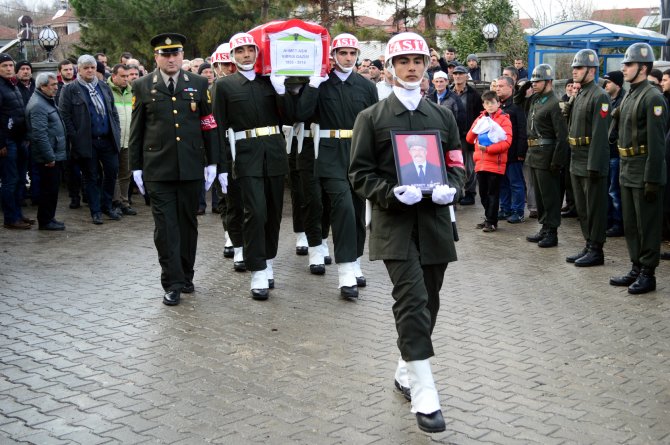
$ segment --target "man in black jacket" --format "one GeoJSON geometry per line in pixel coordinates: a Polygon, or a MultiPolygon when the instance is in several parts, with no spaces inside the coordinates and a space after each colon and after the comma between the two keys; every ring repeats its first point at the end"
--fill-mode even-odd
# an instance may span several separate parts
{"type": "Polygon", "coordinates": [[[71,156],[79,161],[93,224],[102,224],[102,213],[106,214],[110,219],[117,220],[121,218],[120,212],[112,208],[112,199],[119,167],[118,156],[120,145],[120,120],[115,106],[112,92],[107,84],[96,77],[97,64],[92,55],[82,55],[78,60],[78,77],[76,81],[64,86],[59,99],[59,106],[71,146],[71,156]],[[102,191],[98,181],[100,164],[102,164],[103,176],[102,191]]]}
{"type": "Polygon", "coordinates": [[[465,109],[465,133],[461,133],[461,145],[466,171],[466,180],[464,190],[464,195],[459,201],[461,205],[473,205],[475,201],[476,191],[476,176],[474,172],[474,162],[473,158],[474,150],[474,146],[466,142],[465,135],[472,125],[483,109],[481,97],[473,87],[467,86],[468,72],[466,68],[462,66],[457,66],[453,71],[454,80],[453,91],[460,99],[465,109]]]}
{"type": "Polygon", "coordinates": [[[14,81],[14,60],[7,53],[0,53],[0,172],[2,207],[4,215],[4,227],[10,229],[30,229],[32,220],[24,217],[21,208],[23,182],[25,178],[28,159],[28,149],[25,120],[25,105],[21,94],[14,81]]]}
{"type": "Polygon", "coordinates": [[[497,81],[496,90],[501,102],[501,109],[510,116],[512,127],[512,142],[508,152],[506,171],[501,185],[500,196],[500,207],[499,218],[506,218],[509,223],[520,223],[524,221],[524,215],[526,196],[523,166],[528,146],[526,128],[526,117],[523,109],[513,103],[514,81],[511,77],[502,76],[497,81]]]}
{"type": "MultiPolygon", "coordinates": [[[[618,138],[618,125],[615,124],[610,127],[609,135],[610,157],[608,199],[608,228],[606,234],[607,237],[620,237],[624,235],[623,228],[623,221],[619,175],[620,157],[617,144],[618,138]]],[[[613,112],[620,106],[625,94],[625,90],[623,89],[624,77],[622,71],[612,71],[603,76],[605,82],[603,87],[610,97],[611,101],[611,111],[613,112]]]]}

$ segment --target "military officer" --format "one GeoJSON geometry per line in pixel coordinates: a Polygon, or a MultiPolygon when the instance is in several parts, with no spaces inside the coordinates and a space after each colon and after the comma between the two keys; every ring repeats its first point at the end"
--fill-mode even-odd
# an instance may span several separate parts
{"type": "Polygon", "coordinates": [[[324,265],[323,255],[318,248],[322,243],[321,216],[323,211],[321,205],[321,193],[327,194],[330,200],[335,259],[338,269],[340,294],[346,298],[358,298],[358,287],[366,286],[366,280],[360,268],[360,263],[365,241],[365,204],[361,198],[352,193],[347,175],[351,148],[352,127],[359,112],[379,101],[375,85],[354,71],[355,63],[360,52],[358,39],[350,34],[341,34],[332,39],[331,54],[335,61],[335,67],[327,77],[311,77],[309,84],[302,93],[296,111],[297,121],[315,121],[320,125],[318,152],[314,174],[320,184],[311,190],[312,197],[308,199],[308,242],[312,252],[309,260],[311,268],[324,265]]]}
{"type": "Polygon", "coordinates": [[[175,33],[166,33],[155,36],[151,41],[154,51],[157,68],[154,72],[134,82],[129,147],[130,162],[135,182],[142,193],[148,193],[155,224],[154,239],[162,269],[161,282],[165,291],[163,303],[167,305],[179,305],[181,293],[194,293],[193,277],[198,234],[196,213],[205,170],[205,183],[207,190],[216,178],[217,164],[219,157],[217,126],[212,115],[207,78],[181,70],[185,37],[175,33]]]}
{"type": "Polygon", "coordinates": [[[269,289],[274,287],[273,264],[277,251],[283,203],[284,177],[289,171],[284,139],[281,134],[282,114],[290,116],[290,101],[285,101],[285,76],[262,77],[256,74],[254,67],[259,54],[259,48],[251,35],[247,33],[237,33],[230,39],[231,58],[237,66],[237,72],[217,80],[215,86],[214,115],[222,130],[227,129],[229,142],[227,146],[233,166],[232,174],[239,185],[244,217],[242,229],[244,247],[243,252],[246,269],[251,271],[251,295],[254,300],[266,300],[269,296],[269,289]]]}
{"type": "Polygon", "coordinates": [[[583,49],[576,53],[572,63],[572,78],[582,86],[574,100],[570,113],[568,139],[571,150],[570,170],[576,208],[582,233],[587,245],[579,253],[567,257],[566,261],[580,267],[596,266],[604,264],[603,245],[606,239],[607,217],[607,204],[609,161],[608,129],[611,120],[609,95],[595,83],[595,78],[599,65],[598,55],[592,49],[583,49]]]}
{"type": "Polygon", "coordinates": [[[623,101],[617,118],[619,131],[618,146],[620,157],[620,178],[624,232],[632,267],[626,275],[610,278],[610,284],[616,286],[628,286],[628,292],[632,294],[643,294],[656,289],[655,270],[659,263],[663,206],[663,192],[666,181],[665,141],[664,137],[667,114],[666,104],[663,96],[654,85],[647,81],[647,76],[653,67],[654,57],[652,48],[646,43],[635,43],[628,48],[624,57],[622,70],[626,81],[630,82],[630,91],[623,101]]]}
{"type": "Polygon", "coordinates": [[[544,248],[556,246],[558,241],[556,229],[560,226],[562,197],[560,191],[560,176],[567,159],[567,126],[559,105],[558,99],[553,90],[554,71],[549,64],[540,64],[534,68],[529,82],[525,83],[515,97],[515,102],[529,104],[527,124],[528,148],[525,162],[529,165],[537,204],[538,222],[543,225],[538,233],[526,238],[529,242],[533,242],[544,248]],[[529,98],[525,97],[528,87],[532,85],[533,93],[529,98]]]}
{"type": "Polygon", "coordinates": [[[401,353],[395,377],[395,385],[407,398],[411,398],[411,410],[416,416],[419,428],[428,432],[444,431],[445,425],[429,361],[434,354],[431,337],[440,305],[439,296],[448,262],[457,260],[449,207],[456,194],[464,185],[465,175],[458,128],[453,114],[446,108],[422,99],[420,92],[420,84],[429,61],[429,49],[423,38],[413,33],[400,33],[389,40],[385,53],[386,69],[392,73],[394,81],[393,93],[386,99],[361,112],[355,121],[349,177],[356,193],[372,202],[372,214],[369,250],[371,260],[383,260],[393,284],[392,295],[395,301],[393,308],[398,336],[397,343],[401,353]],[[446,161],[448,185],[435,186],[431,196],[424,197],[416,186],[399,186],[391,133],[391,129],[420,131],[439,130],[442,151],[446,161]]]}

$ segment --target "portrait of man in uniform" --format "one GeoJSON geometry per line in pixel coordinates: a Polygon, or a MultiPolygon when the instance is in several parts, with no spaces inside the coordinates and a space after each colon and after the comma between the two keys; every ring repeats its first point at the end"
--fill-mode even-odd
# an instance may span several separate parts
{"type": "Polygon", "coordinates": [[[436,132],[414,133],[392,132],[392,138],[397,166],[399,184],[417,186],[424,193],[430,193],[435,186],[445,184],[445,171],[442,160],[438,153],[437,147],[440,146],[439,136],[436,132]]]}

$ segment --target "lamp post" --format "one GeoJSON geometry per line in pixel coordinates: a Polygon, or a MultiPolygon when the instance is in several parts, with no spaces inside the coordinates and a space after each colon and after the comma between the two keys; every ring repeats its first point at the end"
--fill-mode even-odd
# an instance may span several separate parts
{"type": "Polygon", "coordinates": [[[47,24],[40,32],[38,36],[38,40],[39,44],[47,53],[47,62],[53,62],[52,53],[54,49],[58,46],[59,42],[59,37],[55,30],[54,30],[47,24]]]}
{"type": "Polygon", "coordinates": [[[488,43],[488,50],[491,54],[495,52],[494,42],[497,38],[499,33],[498,28],[494,23],[488,23],[482,28],[482,32],[484,36],[488,43]]]}

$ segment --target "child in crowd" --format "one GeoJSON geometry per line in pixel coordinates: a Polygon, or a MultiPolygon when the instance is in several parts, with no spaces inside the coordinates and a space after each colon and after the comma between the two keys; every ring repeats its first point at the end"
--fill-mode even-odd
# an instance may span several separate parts
{"type": "Polygon", "coordinates": [[[467,142],[475,145],[474,157],[475,167],[481,201],[485,212],[485,221],[475,226],[486,232],[493,232],[497,230],[499,202],[500,182],[505,173],[507,158],[507,152],[512,142],[512,126],[509,116],[500,109],[500,102],[495,91],[486,91],[481,95],[484,110],[474,122],[466,137],[467,142]]]}

